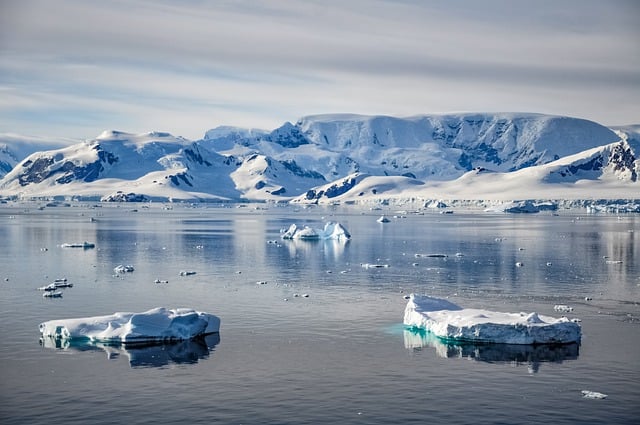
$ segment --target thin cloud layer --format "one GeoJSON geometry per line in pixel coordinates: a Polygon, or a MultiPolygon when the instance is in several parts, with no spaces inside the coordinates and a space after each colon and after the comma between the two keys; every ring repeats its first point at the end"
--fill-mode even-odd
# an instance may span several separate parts
{"type": "Polygon", "coordinates": [[[133,1],[106,0],[101,2],[23,0],[0,3],[0,131],[88,138],[109,127],[132,131],[162,130],[198,139],[209,128],[224,124],[271,129],[305,114],[333,112],[403,115],[464,110],[489,111],[529,111],[577,116],[611,125],[640,122],[640,31],[634,19],[640,15],[640,6],[631,1],[543,1],[534,3],[505,1],[474,2],[357,0],[348,2],[322,1],[209,2],[133,1]]]}

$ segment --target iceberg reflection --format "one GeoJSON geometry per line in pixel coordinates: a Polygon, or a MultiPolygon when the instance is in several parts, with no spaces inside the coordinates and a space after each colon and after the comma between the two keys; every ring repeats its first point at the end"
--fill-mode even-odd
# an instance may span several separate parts
{"type": "Polygon", "coordinates": [[[130,344],[124,345],[112,345],[87,341],[78,342],[71,340],[64,340],[47,337],[40,338],[40,344],[46,348],[63,350],[84,351],[104,351],[110,360],[118,359],[122,355],[128,357],[130,366],[134,368],[155,367],[163,367],[172,364],[194,364],[209,357],[210,353],[220,341],[220,333],[216,333],[187,340],[168,343],[130,344]]]}
{"type": "Polygon", "coordinates": [[[530,373],[537,373],[541,363],[546,362],[560,363],[566,360],[577,360],[579,353],[579,345],[575,343],[559,345],[524,345],[491,343],[483,344],[445,341],[425,330],[412,328],[403,330],[405,348],[417,350],[425,347],[434,348],[439,357],[448,358],[466,358],[489,363],[508,363],[527,366],[530,373]]]}

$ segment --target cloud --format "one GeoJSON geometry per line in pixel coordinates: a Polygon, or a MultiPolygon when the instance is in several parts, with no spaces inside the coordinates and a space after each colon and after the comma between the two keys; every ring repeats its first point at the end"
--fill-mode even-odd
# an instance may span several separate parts
{"type": "Polygon", "coordinates": [[[59,136],[92,137],[107,126],[133,131],[164,130],[197,139],[210,127],[223,124],[270,128],[308,113],[341,112],[401,114],[405,115],[453,110],[519,110],[580,116],[613,125],[638,121],[637,100],[640,94],[640,30],[634,20],[640,9],[633,1],[541,1],[534,4],[493,0],[478,2],[352,0],[348,1],[133,1],[107,0],[99,2],[23,0],[0,5],[0,94],[0,131],[58,132],[59,136]]]}

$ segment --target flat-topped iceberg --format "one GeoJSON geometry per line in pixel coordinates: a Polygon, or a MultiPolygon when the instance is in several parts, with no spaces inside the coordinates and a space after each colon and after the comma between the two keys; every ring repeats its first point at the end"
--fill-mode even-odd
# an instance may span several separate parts
{"type": "Polygon", "coordinates": [[[282,239],[318,240],[339,240],[346,241],[350,239],[351,235],[343,225],[339,223],[330,221],[326,223],[323,229],[318,229],[307,226],[299,227],[294,223],[288,229],[282,233],[282,239]]]}
{"type": "Polygon", "coordinates": [[[557,318],[539,315],[535,313],[507,313],[476,309],[465,309],[446,300],[427,296],[422,296],[411,294],[406,306],[404,316],[404,324],[411,328],[423,329],[444,340],[453,341],[481,343],[528,344],[558,344],[579,343],[581,338],[581,328],[579,324],[570,320],[565,317],[557,318]]]}
{"type": "Polygon", "coordinates": [[[110,344],[127,344],[178,341],[185,340],[218,332],[220,327],[220,320],[217,316],[187,308],[170,309],[159,307],[140,313],[130,313],[118,312],[111,315],[46,321],[40,324],[39,329],[43,338],[47,338],[95,342],[110,344]]]}

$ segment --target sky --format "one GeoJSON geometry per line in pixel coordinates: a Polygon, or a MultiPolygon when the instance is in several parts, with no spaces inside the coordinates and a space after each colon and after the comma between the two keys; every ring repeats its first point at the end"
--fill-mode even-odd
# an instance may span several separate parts
{"type": "Polygon", "coordinates": [[[165,131],[197,141],[210,128],[227,125],[271,130],[307,115],[327,113],[380,114],[398,116],[468,111],[479,112],[533,112],[581,117],[607,125],[640,124],[640,1],[630,0],[485,0],[481,1],[379,0],[223,0],[213,1],[201,0],[0,0],[0,133],[90,139],[109,129],[132,132],[165,131]]]}

